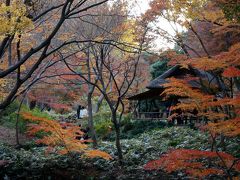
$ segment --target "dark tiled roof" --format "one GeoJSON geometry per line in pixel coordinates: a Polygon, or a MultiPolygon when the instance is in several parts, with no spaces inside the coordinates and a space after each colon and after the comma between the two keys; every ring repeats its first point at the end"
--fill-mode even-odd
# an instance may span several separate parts
{"type": "Polygon", "coordinates": [[[151,89],[141,93],[135,95],[127,98],[130,100],[137,100],[142,99],[140,100],[155,98],[161,98],[160,96],[164,89],[158,88],[154,89],[151,89]]]}
{"type": "MultiPolygon", "coordinates": [[[[175,65],[177,66],[174,66],[168,70],[160,76],[151,81],[147,87],[149,90],[142,93],[137,94],[128,98],[129,100],[146,99],[157,98],[161,98],[160,95],[163,92],[164,88],[164,84],[168,82],[168,80],[167,79],[171,77],[180,78],[184,78],[184,76],[189,75],[193,76],[194,77],[198,77],[202,79],[203,80],[207,80],[205,81],[210,82],[218,87],[220,87],[219,86],[215,77],[210,74],[210,73],[193,68],[189,66],[188,68],[181,67],[180,65],[175,65]]],[[[191,80],[188,82],[191,87],[194,88],[202,88],[202,86],[200,82],[201,81],[197,79],[195,80],[191,80]]],[[[222,86],[221,89],[227,89],[223,84],[219,84],[222,86]]]]}
{"type": "MultiPolygon", "coordinates": [[[[171,68],[164,73],[162,75],[151,81],[147,87],[147,88],[152,89],[159,88],[163,88],[163,85],[168,82],[167,78],[179,76],[187,75],[191,75],[195,77],[197,77],[208,80],[209,81],[213,80],[213,83],[217,83],[214,77],[210,74],[204,71],[198,70],[191,67],[187,68],[184,68],[179,65],[176,65],[171,68]]],[[[191,86],[191,87],[200,88],[201,86],[198,80],[193,80],[189,81],[189,83],[191,86]]]]}

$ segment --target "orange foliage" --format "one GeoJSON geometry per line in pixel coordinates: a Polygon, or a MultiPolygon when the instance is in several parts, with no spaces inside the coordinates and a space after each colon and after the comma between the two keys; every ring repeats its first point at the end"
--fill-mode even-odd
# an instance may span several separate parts
{"type": "Polygon", "coordinates": [[[171,173],[177,171],[184,171],[188,174],[194,177],[204,177],[212,174],[216,174],[220,175],[224,174],[224,173],[223,169],[227,168],[231,168],[231,167],[238,171],[240,170],[239,167],[240,162],[237,162],[235,158],[229,154],[222,152],[215,152],[195,150],[179,149],[175,150],[173,150],[168,153],[164,155],[158,160],[154,160],[147,163],[144,167],[145,170],[156,170],[161,168],[169,173],[171,173]],[[216,166],[210,168],[207,166],[209,161],[206,161],[206,158],[211,160],[211,164],[213,164],[216,166]],[[228,167],[223,167],[226,166],[228,167]]]}
{"type": "Polygon", "coordinates": [[[224,134],[226,136],[232,137],[240,135],[240,118],[238,117],[239,118],[235,118],[230,120],[224,121],[220,121],[216,123],[209,123],[206,127],[208,130],[217,134],[224,134]]]}
{"type": "Polygon", "coordinates": [[[198,69],[206,71],[213,71],[220,70],[220,72],[226,71],[223,75],[226,75],[226,77],[239,77],[240,73],[239,67],[240,65],[240,60],[239,56],[240,52],[240,43],[237,43],[230,47],[228,51],[226,52],[222,52],[217,55],[210,57],[212,58],[204,57],[187,59],[176,56],[175,58],[171,58],[171,61],[168,63],[171,65],[181,64],[183,67],[190,66],[195,68],[198,69]]]}
{"type": "Polygon", "coordinates": [[[223,75],[225,77],[231,78],[232,77],[240,77],[240,69],[239,69],[235,67],[228,67],[228,68],[224,70],[223,75]]]}
{"type": "Polygon", "coordinates": [[[80,131],[79,127],[74,125],[70,123],[62,123],[62,124],[58,122],[53,120],[49,120],[45,118],[36,117],[29,113],[22,113],[21,115],[26,119],[31,121],[35,123],[34,124],[30,124],[28,130],[28,134],[30,135],[34,135],[37,133],[42,131],[48,133],[43,138],[36,141],[39,145],[39,143],[44,144],[51,148],[60,147],[61,147],[61,149],[56,151],[60,154],[68,154],[72,152],[77,152],[82,154],[90,158],[99,157],[103,158],[107,160],[111,159],[110,155],[102,151],[96,150],[89,150],[87,145],[82,141],[76,139],[77,134],[78,135],[83,135],[83,131],[80,131]]]}
{"type": "Polygon", "coordinates": [[[189,86],[187,80],[182,80],[174,78],[168,78],[169,82],[165,84],[164,85],[165,89],[162,94],[163,95],[167,98],[171,97],[172,96],[176,96],[181,98],[185,101],[182,103],[180,103],[175,106],[172,107],[172,110],[180,109],[183,111],[191,111],[195,109],[196,109],[200,112],[204,112],[204,111],[208,106],[209,108],[210,103],[212,103],[214,99],[214,96],[210,95],[207,95],[203,93],[198,89],[194,89],[189,86]]]}
{"type": "Polygon", "coordinates": [[[103,158],[107,160],[108,160],[112,159],[110,155],[102,151],[98,150],[89,150],[85,151],[85,154],[86,156],[91,158],[98,157],[98,156],[103,158]]]}
{"type": "MultiPolygon", "coordinates": [[[[181,79],[170,78],[165,85],[165,91],[161,94],[167,98],[172,98],[177,97],[180,102],[172,107],[171,110],[180,110],[187,115],[197,109],[197,116],[205,119],[208,124],[204,126],[204,129],[209,131],[213,137],[215,142],[217,135],[232,137],[240,135],[240,108],[239,85],[236,80],[240,78],[240,60],[239,25],[233,21],[238,17],[232,18],[232,23],[224,17],[224,13],[217,2],[227,5],[235,6],[236,2],[229,2],[224,0],[214,1],[187,1],[183,0],[177,1],[169,1],[153,0],[150,5],[150,8],[142,18],[145,23],[157,21],[160,17],[184,26],[189,29],[187,35],[183,33],[187,38],[183,38],[176,31],[176,35],[177,40],[181,39],[190,48],[185,51],[186,55],[178,55],[173,52],[169,53],[170,60],[169,65],[181,65],[182,67],[200,70],[206,77],[199,77],[198,83],[198,87],[192,86],[191,79],[184,77],[181,79]],[[185,23],[183,16],[187,18],[185,23]],[[197,21],[190,21],[196,19],[197,21]]],[[[229,176],[228,171],[233,170],[240,171],[240,164],[239,159],[235,158],[229,154],[222,152],[214,152],[194,150],[178,149],[169,152],[158,160],[151,161],[143,167],[147,170],[152,170],[161,168],[170,173],[177,171],[183,171],[192,176],[201,178],[212,174],[225,175],[229,176]]],[[[161,32],[161,27],[158,27],[156,31],[159,35],[165,37],[166,31],[161,32]]],[[[175,116],[178,114],[173,114],[170,118],[175,116]]]]}
{"type": "MultiPolygon", "coordinates": [[[[221,94],[221,96],[211,95],[205,92],[203,87],[199,89],[193,88],[188,78],[180,79],[170,78],[168,83],[165,84],[165,89],[162,94],[167,98],[177,96],[181,102],[170,108],[173,110],[180,109],[186,114],[195,109],[198,111],[197,117],[204,117],[209,120],[208,124],[203,127],[203,129],[208,130],[215,138],[219,135],[230,137],[240,136],[240,120],[239,116],[240,112],[240,98],[238,90],[231,87],[226,78],[233,78],[240,77],[239,63],[240,63],[239,55],[240,45],[237,44],[230,48],[228,52],[224,52],[211,58],[204,57],[202,58],[195,58],[181,61],[174,61],[178,64],[180,64],[184,67],[190,66],[197,69],[203,70],[214,75],[221,80],[221,83],[227,88],[227,93],[220,88],[218,90],[221,94]]],[[[169,173],[176,171],[183,171],[192,176],[197,177],[204,177],[213,174],[223,175],[227,171],[230,169],[234,169],[236,171],[240,171],[240,164],[239,159],[235,158],[229,154],[222,152],[213,152],[194,150],[187,150],[181,149],[172,151],[171,151],[158,160],[152,161],[146,164],[144,168],[147,170],[152,170],[161,168],[165,170],[169,173]],[[211,165],[209,168],[209,163],[211,159],[211,165]]],[[[211,87],[206,87],[211,90],[211,87]]],[[[209,84],[211,81],[209,78],[209,84]]]]}

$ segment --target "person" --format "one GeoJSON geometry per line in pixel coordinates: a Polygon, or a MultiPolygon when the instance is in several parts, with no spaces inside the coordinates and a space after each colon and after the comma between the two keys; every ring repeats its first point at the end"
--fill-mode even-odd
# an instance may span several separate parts
{"type": "Polygon", "coordinates": [[[81,116],[81,110],[85,109],[85,107],[80,105],[79,105],[77,109],[77,118],[79,119],[83,118],[81,116]]]}

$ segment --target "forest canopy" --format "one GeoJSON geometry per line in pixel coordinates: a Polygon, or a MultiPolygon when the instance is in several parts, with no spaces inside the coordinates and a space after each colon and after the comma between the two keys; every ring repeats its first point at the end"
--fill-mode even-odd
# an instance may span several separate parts
{"type": "Polygon", "coordinates": [[[162,178],[171,179],[175,178],[184,179],[194,178],[205,179],[240,179],[240,151],[239,147],[240,125],[240,8],[238,0],[167,0],[133,1],[121,0],[117,1],[107,0],[0,0],[0,156],[0,176],[9,179],[29,178],[46,179],[65,177],[73,179],[107,179],[157,179],[162,178]]]}

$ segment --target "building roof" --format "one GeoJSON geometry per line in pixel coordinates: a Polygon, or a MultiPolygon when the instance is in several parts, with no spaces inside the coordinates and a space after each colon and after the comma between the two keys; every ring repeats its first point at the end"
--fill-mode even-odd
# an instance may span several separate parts
{"type": "MultiPolygon", "coordinates": [[[[187,68],[183,67],[179,65],[175,65],[160,76],[156,78],[149,83],[147,87],[149,90],[139,94],[137,94],[128,98],[130,100],[148,99],[155,98],[161,98],[160,95],[163,92],[164,88],[164,84],[168,82],[168,78],[169,78],[173,77],[182,79],[185,75],[190,75],[194,77],[198,77],[202,79],[202,80],[206,80],[207,82],[211,82],[214,86],[219,87],[216,78],[209,73],[204,71],[193,68],[190,66],[187,68]]],[[[193,88],[203,88],[199,79],[194,79],[196,80],[191,80],[187,83],[193,88]]],[[[226,89],[224,85],[220,84],[222,86],[221,89],[226,89]]]]}
{"type": "MultiPolygon", "coordinates": [[[[185,75],[191,75],[194,77],[198,77],[203,79],[207,79],[208,81],[213,80],[213,83],[217,83],[215,79],[210,73],[196,69],[193,68],[189,66],[188,68],[182,67],[179,65],[175,65],[160,76],[151,81],[147,87],[148,89],[163,88],[163,85],[168,82],[167,78],[173,77],[177,78],[178,77],[182,77],[185,75]]],[[[189,85],[194,88],[201,88],[201,84],[200,84],[199,80],[191,80],[190,82],[189,80],[189,85]]]]}
{"type": "Polygon", "coordinates": [[[142,99],[142,100],[146,99],[157,98],[161,98],[161,96],[160,96],[164,89],[162,88],[159,88],[155,89],[151,89],[141,93],[135,95],[128,98],[130,100],[137,100],[142,99]]]}

